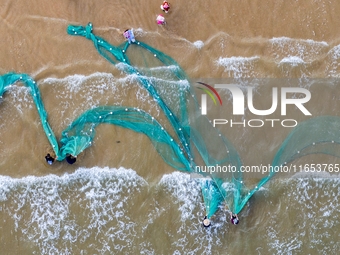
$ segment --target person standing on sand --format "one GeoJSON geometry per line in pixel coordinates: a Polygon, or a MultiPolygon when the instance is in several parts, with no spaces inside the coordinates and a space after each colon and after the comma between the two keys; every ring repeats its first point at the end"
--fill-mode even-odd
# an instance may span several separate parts
{"type": "Polygon", "coordinates": [[[156,19],[157,24],[160,25],[165,25],[166,24],[165,17],[164,19],[163,15],[159,14],[156,19]]]}
{"type": "Polygon", "coordinates": [[[230,212],[230,222],[235,225],[239,224],[239,220],[237,214],[233,214],[230,210],[229,214],[230,212]]]}
{"type": "Polygon", "coordinates": [[[69,153],[66,157],[66,159],[67,163],[72,164],[73,164],[77,161],[76,160],[77,157],[70,154],[69,153]]]}
{"type": "Polygon", "coordinates": [[[169,13],[168,12],[170,8],[170,4],[166,1],[165,0],[161,6],[161,8],[165,13],[169,13]]]}
{"type": "Polygon", "coordinates": [[[133,29],[126,29],[123,34],[123,36],[124,36],[127,41],[128,39],[129,44],[133,43],[134,41],[135,43],[135,37],[133,31],[133,29]]]}
{"type": "Polygon", "coordinates": [[[46,162],[50,165],[52,165],[55,159],[48,153],[47,154],[45,157],[46,162]]]}

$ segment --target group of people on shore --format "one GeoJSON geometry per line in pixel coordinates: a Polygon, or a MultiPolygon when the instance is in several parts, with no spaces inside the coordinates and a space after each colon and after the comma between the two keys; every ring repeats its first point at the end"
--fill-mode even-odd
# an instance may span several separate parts
{"type": "MultiPolygon", "coordinates": [[[[133,29],[126,29],[123,34],[124,38],[131,44],[131,43],[135,42],[135,37],[133,31],[133,29]]],[[[169,2],[165,1],[164,0],[161,6],[160,5],[161,10],[165,13],[168,13],[170,9],[170,5],[169,2]]],[[[156,19],[156,23],[159,25],[164,25],[166,24],[165,17],[161,14],[159,14],[156,19]]]]}
{"type": "MultiPolygon", "coordinates": [[[[163,12],[168,13],[170,8],[170,6],[169,2],[165,1],[163,1],[162,5],[160,7],[163,12]]],[[[156,19],[157,24],[160,25],[165,25],[166,23],[164,16],[161,14],[159,14],[156,19]]]]}
{"type": "MultiPolygon", "coordinates": [[[[239,219],[237,215],[238,214],[235,214],[230,211],[229,210],[230,218],[230,222],[234,225],[240,224],[239,223],[239,219]]],[[[211,226],[211,222],[206,215],[203,220],[203,226],[206,228],[211,226]]]]}
{"type": "MultiPolygon", "coordinates": [[[[54,157],[49,154],[51,153],[47,153],[46,157],[45,155],[45,159],[47,163],[47,164],[52,165],[54,163],[55,159],[54,157]]],[[[76,161],[76,156],[74,156],[70,154],[69,153],[66,157],[66,159],[67,163],[72,164],[74,164],[76,161]]]]}

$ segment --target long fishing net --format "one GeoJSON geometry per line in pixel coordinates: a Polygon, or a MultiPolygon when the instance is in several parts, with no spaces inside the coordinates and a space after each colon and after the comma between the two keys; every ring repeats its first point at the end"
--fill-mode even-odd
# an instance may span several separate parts
{"type": "MultiPolygon", "coordinates": [[[[213,127],[206,117],[202,116],[193,87],[185,73],[172,58],[144,43],[136,41],[132,44],[128,42],[116,47],[92,33],[93,25],[89,23],[86,27],[80,26],[69,26],[67,31],[71,35],[76,35],[85,37],[93,42],[95,47],[100,54],[117,67],[129,74],[137,74],[139,82],[150,94],[163,110],[178,137],[179,146],[185,153],[186,161],[190,162],[190,167],[185,171],[196,172],[201,163],[208,167],[221,166],[234,166],[236,171],[222,174],[200,171],[200,174],[211,177],[213,181],[202,179],[201,183],[204,200],[207,208],[207,214],[210,218],[216,211],[220,202],[224,200],[231,211],[239,213],[252,195],[272,177],[276,172],[272,171],[253,188],[246,187],[240,170],[242,163],[236,150],[229,140],[213,127]],[[157,66],[154,59],[160,60],[162,66],[167,66],[173,75],[167,77],[178,85],[172,90],[163,90],[164,84],[164,79],[153,79],[154,75],[150,66],[157,66]],[[151,53],[147,59],[137,66],[134,62],[141,58],[137,53],[142,52],[142,48],[151,53]],[[127,55],[129,47],[138,47],[134,49],[133,54],[127,55]],[[183,86],[184,80],[188,82],[190,86],[183,86]],[[124,62],[121,66],[118,62],[124,62]]],[[[339,138],[337,137],[340,120],[335,117],[314,118],[297,126],[285,140],[276,154],[272,163],[272,167],[283,165],[305,155],[315,153],[325,153],[335,156],[340,156],[330,144],[339,144],[339,138]]]]}
{"type": "MultiPolygon", "coordinates": [[[[199,165],[213,166],[218,165],[232,165],[240,167],[241,162],[237,152],[229,141],[211,125],[207,118],[201,115],[198,103],[192,86],[190,85],[188,77],[175,60],[163,53],[144,43],[137,41],[131,44],[126,42],[117,47],[112,45],[102,38],[92,33],[92,25],[90,22],[86,27],[80,26],[68,26],[67,32],[71,35],[81,36],[91,40],[99,53],[118,68],[128,74],[133,74],[137,76],[138,83],[149,92],[150,96],[156,101],[171,125],[172,128],[176,135],[174,142],[178,142],[178,146],[183,149],[186,161],[190,162],[189,166],[185,171],[192,172],[196,172],[199,165]],[[157,79],[157,73],[153,71],[160,67],[167,67],[163,74],[166,78],[157,79]],[[169,81],[176,85],[169,89],[169,81]],[[128,53],[131,48],[133,54],[128,53]]],[[[205,195],[205,203],[210,204],[208,212],[208,217],[214,214],[223,198],[229,204],[236,199],[238,195],[234,190],[227,192],[222,188],[222,184],[227,180],[235,183],[240,191],[239,183],[242,178],[240,174],[236,174],[227,176],[220,176],[216,173],[209,173],[199,172],[201,175],[212,177],[213,183],[209,186],[215,188],[203,189],[211,192],[217,190],[219,195],[205,195]]],[[[204,185],[207,185],[206,181],[202,181],[204,185]]],[[[163,158],[167,158],[167,155],[162,155],[163,158]]]]}
{"type": "MultiPolygon", "coordinates": [[[[223,201],[232,212],[239,213],[253,194],[271,178],[276,172],[272,171],[254,187],[246,187],[241,170],[242,163],[237,151],[228,139],[216,129],[212,125],[206,117],[202,116],[194,89],[185,73],[172,58],[144,43],[136,41],[131,44],[126,42],[116,47],[99,37],[93,34],[91,22],[86,27],[80,26],[68,26],[67,32],[72,35],[85,37],[93,42],[94,46],[102,56],[128,75],[134,75],[140,86],[147,90],[164,114],[170,126],[166,127],[148,113],[140,109],[126,106],[101,106],[84,112],[63,131],[59,144],[48,122],[48,117],[43,104],[37,84],[31,77],[25,74],[8,73],[0,77],[0,97],[14,83],[19,81],[29,88],[41,120],[44,131],[59,161],[64,160],[66,156],[70,154],[76,156],[90,146],[95,136],[95,129],[100,124],[114,124],[147,135],[164,161],[175,169],[191,173],[198,173],[204,177],[200,179],[201,183],[203,198],[206,208],[206,213],[209,218],[216,212],[223,201]],[[219,173],[210,171],[200,171],[203,166],[209,168],[218,166],[223,167],[233,166],[236,171],[219,173]]],[[[340,142],[339,134],[340,118],[328,116],[315,118],[300,124],[291,132],[282,144],[275,156],[272,163],[272,167],[285,165],[303,156],[318,153],[322,153],[340,157],[340,151],[337,147],[340,142]]]]}
{"type": "MultiPolygon", "coordinates": [[[[2,97],[5,92],[16,82],[21,81],[24,85],[30,89],[30,92],[37,109],[43,128],[48,139],[52,147],[56,154],[59,152],[59,148],[57,140],[48,122],[48,116],[43,103],[37,84],[29,75],[25,74],[8,73],[0,77],[0,97],[2,97]]],[[[61,160],[66,159],[60,155],[57,157],[61,160]]]]}
{"type": "Polygon", "coordinates": [[[67,155],[77,156],[84,150],[90,146],[95,136],[95,127],[102,123],[112,124],[127,128],[146,135],[150,138],[154,146],[161,156],[168,155],[163,159],[174,168],[184,171],[190,168],[190,164],[185,158],[182,150],[166,130],[157,122],[155,118],[151,116],[146,112],[136,108],[116,106],[103,106],[92,109],[85,112],[75,120],[62,132],[62,136],[60,140],[61,145],[59,150],[59,145],[55,135],[48,122],[48,117],[36,82],[29,76],[25,74],[8,73],[0,77],[0,96],[2,97],[11,85],[19,81],[28,87],[37,109],[45,133],[57,157],[57,160],[61,161],[65,159],[67,155]]]}

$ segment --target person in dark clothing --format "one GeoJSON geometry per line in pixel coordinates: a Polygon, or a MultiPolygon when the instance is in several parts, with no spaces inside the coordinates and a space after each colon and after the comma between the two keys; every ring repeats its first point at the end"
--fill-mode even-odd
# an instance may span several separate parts
{"type": "Polygon", "coordinates": [[[66,157],[66,159],[67,163],[72,164],[74,164],[76,161],[76,157],[70,154],[69,153],[66,157]]]}
{"type": "Polygon", "coordinates": [[[230,212],[230,222],[235,225],[239,224],[239,220],[237,214],[232,214],[234,213],[230,212]]]}
{"type": "Polygon", "coordinates": [[[49,165],[52,165],[55,159],[48,153],[45,157],[46,161],[49,165]]]}
{"type": "Polygon", "coordinates": [[[204,227],[208,227],[212,224],[211,223],[207,216],[205,216],[203,221],[203,225],[204,227]]]}

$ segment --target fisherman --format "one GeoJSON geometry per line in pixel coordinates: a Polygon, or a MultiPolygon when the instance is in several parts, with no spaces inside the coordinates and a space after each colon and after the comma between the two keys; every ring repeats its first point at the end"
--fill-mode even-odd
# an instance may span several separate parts
{"type": "Polygon", "coordinates": [[[76,161],[76,156],[74,156],[70,154],[69,153],[66,157],[66,159],[67,163],[72,164],[74,164],[76,161]]]}
{"type": "Polygon", "coordinates": [[[123,35],[125,38],[126,39],[127,39],[130,44],[133,42],[135,42],[135,37],[132,29],[126,29],[123,34],[123,35]]]}
{"type": "Polygon", "coordinates": [[[237,214],[233,214],[230,210],[230,222],[234,225],[235,225],[239,224],[239,220],[237,214]]]}
{"type": "Polygon", "coordinates": [[[170,4],[166,1],[165,0],[161,6],[161,8],[165,13],[169,13],[168,12],[170,8],[170,4]]]}
{"type": "Polygon", "coordinates": [[[48,153],[45,157],[46,161],[49,165],[52,165],[55,159],[48,153]]]}
{"type": "Polygon", "coordinates": [[[203,222],[203,226],[207,228],[207,227],[211,226],[211,223],[207,216],[205,216],[203,222]]]}
{"type": "Polygon", "coordinates": [[[157,24],[160,25],[165,25],[166,24],[165,17],[164,19],[163,15],[159,14],[156,19],[157,24]]]}

